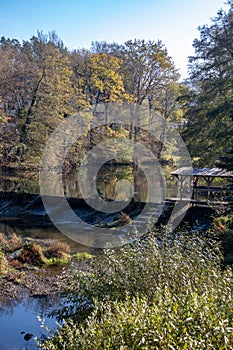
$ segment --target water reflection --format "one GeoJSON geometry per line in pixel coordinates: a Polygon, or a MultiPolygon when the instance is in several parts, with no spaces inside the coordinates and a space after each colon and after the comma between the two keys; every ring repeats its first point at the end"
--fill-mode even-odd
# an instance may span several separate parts
{"type": "Polygon", "coordinates": [[[51,225],[47,226],[29,226],[27,223],[25,226],[23,222],[19,223],[16,219],[16,221],[8,220],[10,221],[4,220],[2,222],[0,217],[0,233],[4,233],[6,236],[10,236],[14,233],[23,238],[27,237],[44,240],[45,239],[49,241],[50,239],[55,240],[64,241],[69,245],[71,249],[71,253],[75,253],[84,251],[93,254],[99,253],[96,250],[82,245],[62,234],[58,229],[51,225]]]}
{"type": "MultiPolygon", "coordinates": [[[[101,167],[98,172],[96,182],[96,187],[98,194],[111,199],[118,199],[118,195],[122,201],[122,197],[134,197],[135,200],[145,202],[149,200],[153,201],[170,194],[174,196],[177,189],[177,185],[171,178],[170,174],[171,168],[168,166],[161,166],[152,167],[153,164],[148,163],[143,164],[143,171],[140,166],[136,166],[132,164],[120,165],[111,165],[107,164],[101,167]],[[147,169],[153,170],[153,186],[156,190],[154,195],[151,194],[151,189],[145,174],[147,169]],[[155,198],[148,198],[148,195],[152,196],[155,198]]],[[[39,176],[38,172],[16,171],[4,171],[0,169],[0,191],[15,192],[24,192],[34,194],[40,193],[39,182],[39,176]]],[[[78,174],[81,169],[77,169],[68,174],[60,175],[64,192],[67,197],[82,198],[80,191],[78,180],[78,174]]],[[[58,174],[54,170],[54,177],[51,170],[50,172],[49,179],[49,185],[52,189],[53,193],[61,192],[57,185],[58,174]]]]}
{"type": "MultiPolygon", "coordinates": [[[[60,306],[65,300],[57,294],[51,294],[36,298],[26,295],[20,300],[1,297],[0,300],[0,350],[24,350],[22,349],[32,350],[37,349],[35,337],[39,337],[46,332],[44,328],[41,328],[41,324],[38,319],[38,315],[41,319],[45,319],[45,324],[50,330],[55,330],[57,326],[56,319],[47,317],[47,314],[60,306]],[[24,338],[28,334],[33,334],[33,337],[27,341],[24,338]]],[[[52,227],[31,227],[20,225],[16,222],[6,222],[0,222],[0,232],[10,236],[13,232],[22,237],[29,237],[41,239],[57,239],[65,241],[70,245],[72,252],[85,251],[93,254],[95,250],[88,249],[86,246],[85,248],[61,234],[58,230],[52,227]]],[[[53,275],[61,273],[63,266],[57,266],[59,267],[46,268],[46,274],[53,275]]],[[[78,267],[76,261],[72,262],[70,267],[66,265],[66,269],[70,268],[75,269],[78,267]]],[[[81,263],[79,267],[83,266],[81,263]]]]}
{"type": "Polygon", "coordinates": [[[41,323],[39,319],[40,318],[45,320],[45,325],[54,332],[57,326],[56,319],[47,317],[46,315],[61,304],[61,299],[59,295],[50,295],[39,298],[34,298],[27,296],[22,300],[0,299],[0,350],[6,350],[37,349],[35,337],[41,337],[44,333],[46,336],[46,330],[41,327],[41,323]],[[29,341],[25,340],[27,334],[31,334],[33,335],[29,341]]]}
{"type": "Polygon", "coordinates": [[[39,174],[38,172],[34,172],[15,170],[8,170],[0,169],[0,189],[1,191],[10,192],[20,192],[35,193],[39,193],[39,174]]]}

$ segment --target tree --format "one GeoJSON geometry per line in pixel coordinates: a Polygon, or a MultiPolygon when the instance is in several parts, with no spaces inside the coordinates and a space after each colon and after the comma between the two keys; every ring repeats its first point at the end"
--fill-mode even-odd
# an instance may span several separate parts
{"type": "MultiPolygon", "coordinates": [[[[83,148],[92,147],[96,142],[115,135],[136,140],[140,133],[137,127],[136,113],[132,113],[132,120],[127,120],[125,125],[111,125],[109,104],[113,102],[134,102],[135,106],[144,106],[146,113],[142,117],[144,125],[154,122],[156,128],[156,122],[148,119],[149,111],[154,110],[168,119],[177,121],[182,114],[181,105],[177,98],[181,93],[183,88],[178,82],[178,76],[172,61],[162,43],[142,40],[129,41],[122,45],[114,43],[96,42],[92,44],[91,50],[77,50],[69,52],[55,32],[45,34],[39,31],[36,36],[21,44],[15,39],[7,39],[3,37],[0,42],[0,93],[2,112],[5,117],[1,130],[10,125],[12,131],[18,137],[12,137],[12,132],[4,136],[7,146],[4,153],[7,159],[24,161],[28,164],[40,161],[40,157],[46,141],[59,122],[73,114],[84,109],[88,109],[93,113],[87,117],[91,128],[91,121],[98,120],[100,127],[88,132],[80,142],[83,148]]],[[[149,136],[143,131],[140,137],[144,139],[149,136]]],[[[73,154],[78,153],[73,146],[73,154]]]]}
{"type": "Polygon", "coordinates": [[[73,73],[69,55],[62,43],[54,33],[46,35],[39,31],[38,36],[33,36],[29,42],[24,43],[24,50],[32,65],[34,73],[30,83],[30,93],[29,106],[22,125],[22,136],[30,146],[30,152],[32,157],[38,156],[39,158],[45,143],[50,134],[63,118],[75,112],[75,105],[72,98],[75,94],[71,78],[73,73]]]}
{"type": "Polygon", "coordinates": [[[232,88],[233,74],[233,3],[232,0],[228,2],[230,8],[228,12],[221,10],[218,12],[217,17],[212,20],[211,25],[205,25],[199,28],[200,34],[200,39],[195,39],[193,45],[195,49],[195,56],[190,57],[190,66],[189,64],[190,76],[189,85],[191,86],[191,90],[188,117],[187,124],[184,133],[191,155],[199,159],[198,164],[203,165],[207,164],[212,165],[232,142],[233,132],[232,124],[233,116],[233,92],[232,88]]]}
{"type": "Polygon", "coordinates": [[[220,158],[217,164],[218,164],[219,167],[226,169],[230,171],[233,171],[233,141],[229,149],[226,149],[224,155],[220,156],[220,158]]]}
{"type": "Polygon", "coordinates": [[[161,41],[156,42],[152,41],[145,42],[144,40],[140,40],[130,41],[132,40],[125,42],[125,47],[123,59],[123,66],[122,70],[124,75],[124,80],[127,93],[133,97],[135,103],[141,105],[145,102],[149,104],[149,108],[153,108],[153,103],[156,96],[156,92],[160,91],[170,83],[178,79],[178,75],[173,64],[164,47],[161,41]]]}
{"type": "Polygon", "coordinates": [[[40,157],[42,151],[45,143],[49,135],[60,121],[65,117],[76,112],[78,109],[76,102],[76,94],[75,87],[72,80],[73,72],[70,59],[70,55],[64,47],[62,42],[54,32],[47,34],[38,31],[37,36],[33,36],[30,41],[25,42],[21,45],[18,41],[2,38],[0,48],[0,95],[2,99],[3,108],[6,115],[10,116],[15,126],[21,144],[25,144],[30,158],[34,161],[36,156],[40,157]]]}
{"type": "Polygon", "coordinates": [[[26,83],[25,77],[27,76],[26,72],[29,63],[25,56],[22,55],[20,43],[15,39],[10,40],[2,37],[0,41],[0,93],[2,100],[3,108],[5,113],[11,113],[18,117],[22,115],[23,110],[27,104],[26,83]]]}

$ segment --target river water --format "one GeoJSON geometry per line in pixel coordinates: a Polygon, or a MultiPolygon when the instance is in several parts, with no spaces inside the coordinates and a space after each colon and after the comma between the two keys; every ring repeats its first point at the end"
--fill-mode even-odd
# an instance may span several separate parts
{"type": "MultiPolygon", "coordinates": [[[[51,330],[55,330],[57,326],[55,319],[51,319],[46,316],[49,312],[58,307],[61,301],[59,295],[51,295],[37,299],[27,296],[20,301],[12,300],[0,300],[0,350],[10,350],[37,349],[36,344],[35,337],[40,337],[42,333],[46,334],[45,329],[41,328],[41,323],[38,319],[39,316],[45,319],[45,323],[51,330]],[[24,338],[27,333],[33,335],[29,341],[24,338]]],[[[132,194],[132,186],[128,184],[135,180],[132,168],[122,167],[119,171],[112,170],[107,174],[103,172],[99,177],[97,183],[98,191],[105,197],[112,199],[125,199],[132,194]]],[[[73,251],[74,252],[85,250],[84,247],[70,240],[53,227],[33,227],[18,225],[17,222],[9,224],[10,223],[0,221],[0,232],[8,234],[13,232],[23,237],[50,238],[67,240],[73,251]]],[[[28,172],[24,173],[12,171],[5,172],[0,172],[0,191],[19,192],[24,192],[35,194],[39,193],[38,178],[38,174],[28,172]]],[[[74,174],[68,178],[64,179],[64,191],[67,196],[79,198],[80,194],[77,182],[77,176],[74,174]]],[[[145,201],[148,195],[147,182],[143,176],[139,176],[134,185],[134,190],[138,201],[145,201]]],[[[158,182],[161,180],[158,176],[158,182]]]]}
{"type": "Polygon", "coordinates": [[[55,331],[57,326],[56,319],[47,317],[47,314],[60,305],[60,299],[59,295],[49,295],[49,296],[38,298],[38,299],[27,296],[22,301],[10,300],[0,300],[0,350],[18,350],[29,349],[27,350],[37,349],[35,337],[41,337],[43,333],[47,336],[47,332],[45,328],[41,327],[43,322],[51,331],[55,331]],[[27,334],[32,334],[31,339],[25,340],[27,334]]]}
{"type": "MultiPolygon", "coordinates": [[[[44,319],[45,324],[50,330],[55,331],[57,327],[57,322],[55,318],[48,318],[47,315],[61,304],[64,300],[58,295],[49,295],[36,298],[25,295],[21,300],[7,299],[0,299],[0,350],[31,350],[37,349],[35,337],[39,337],[43,334],[47,335],[46,329],[41,327],[41,323],[39,319],[44,319]],[[27,333],[33,335],[30,340],[25,340],[24,338],[27,333]]],[[[53,227],[32,227],[19,225],[13,222],[10,225],[9,223],[0,221],[0,232],[4,233],[8,235],[14,232],[21,237],[30,237],[44,239],[52,238],[66,241],[71,247],[72,252],[83,251],[84,248],[77,243],[70,240],[53,227]]],[[[47,272],[51,274],[55,274],[60,272],[61,268],[54,269],[54,268],[47,272]]],[[[85,251],[89,251],[87,247],[85,251]]]]}

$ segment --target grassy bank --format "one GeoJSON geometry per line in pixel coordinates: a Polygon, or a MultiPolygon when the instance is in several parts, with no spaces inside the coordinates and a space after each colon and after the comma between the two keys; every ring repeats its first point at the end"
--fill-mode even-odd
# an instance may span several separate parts
{"type": "Polygon", "coordinates": [[[0,300],[23,299],[26,295],[35,296],[54,294],[59,293],[65,289],[67,285],[66,281],[71,259],[75,259],[70,252],[70,248],[65,242],[54,239],[35,239],[28,237],[24,238],[13,233],[8,235],[0,234],[0,300]]]}
{"type": "Polygon", "coordinates": [[[57,334],[40,343],[41,349],[51,350],[60,349],[72,350],[77,349],[81,350],[128,349],[156,349],[160,350],[175,349],[190,349],[194,350],[209,349],[233,349],[233,312],[232,267],[223,268],[221,251],[216,241],[208,240],[201,234],[196,235],[182,234],[175,237],[164,237],[159,239],[154,236],[130,246],[124,247],[117,251],[107,250],[102,260],[93,262],[93,273],[85,274],[81,273],[72,277],[70,284],[72,291],[68,294],[71,304],[55,312],[58,317],[67,319],[64,327],[59,330],[57,334]]]}

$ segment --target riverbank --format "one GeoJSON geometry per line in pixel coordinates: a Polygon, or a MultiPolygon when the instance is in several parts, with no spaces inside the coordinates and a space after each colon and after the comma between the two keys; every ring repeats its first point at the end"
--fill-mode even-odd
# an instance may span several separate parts
{"type": "Polygon", "coordinates": [[[7,299],[14,299],[18,300],[22,299],[27,295],[34,297],[42,297],[48,295],[61,293],[63,291],[67,288],[67,269],[63,268],[57,273],[52,275],[48,275],[48,271],[44,270],[40,270],[32,268],[23,268],[19,270],[13,270],[0,277],[0,301],[7,299]]]}
{"type": "Polygon", "coordinates": [[[69,277],[71,270],[78,269],[84,271],[88,271],[88,260],[92,255],[85,253],[80,253],[72,254],[70,248],[67,243],[54,239],[43,239],[28,237],[21,238],[14,234],[8,235],[0,234],[0,300],[11,299],[21,300],[26,295],[33,297],[40,297],[48,295],[61,293],[69,288],[69,277]]]}

